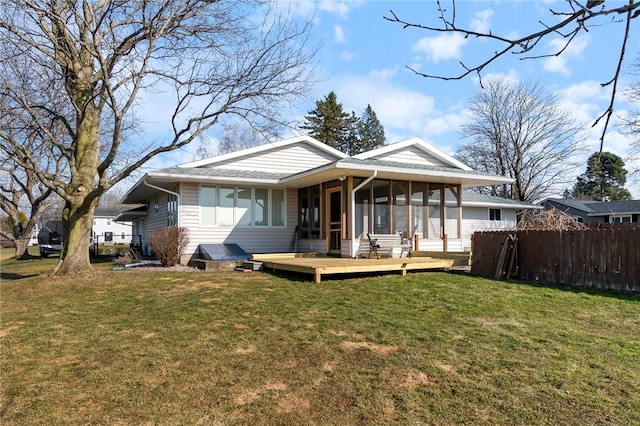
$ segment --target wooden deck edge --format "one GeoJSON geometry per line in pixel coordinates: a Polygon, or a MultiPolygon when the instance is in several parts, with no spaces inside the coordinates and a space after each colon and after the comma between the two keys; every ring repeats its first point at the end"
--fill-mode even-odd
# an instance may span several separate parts
{"type": "Polygon", "coordinates": [[[322,275],[376,272],[400,272],[404,277],[408,271],[429,270],[441,270],[463,265],[465,264],[453,259],[433,259],[423,262],[392,262],[370,263],[359,265],[345,265],[327,266],[303,265],[286,263],[286,259],[278,259],[266,260],[263,258],[258,258],[263,262],[264,268],[308,274],[313,275],[315,283],[320,283],[322,275]]]}
{"type": "Polygon", "coordinates": [[[264,261],[269,260],[287,259],[300,258],[309,258],[326,257],[320,253],[312,252],[307,253],[276,253],[254,254],[251,256],[252,260],[264,261]]]}

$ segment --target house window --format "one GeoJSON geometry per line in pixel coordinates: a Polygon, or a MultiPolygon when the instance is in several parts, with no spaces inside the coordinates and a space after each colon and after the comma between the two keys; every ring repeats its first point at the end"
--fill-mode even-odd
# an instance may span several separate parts
{"type": "Polygon", "coordinates": [[[272,197],[271,204],[271,208],[272,226],[285,226],[285,214],[286,210],[285,199],[285,191],[282,189],[272,189],[271,193],[272,197]]]}
{"type": "Polygon", "coordinates": [[[269,190],[266,188],[254,188],[254,195],[253,206],[254,222],[255,226],[269,226],[269,206],[268,202],[269,198],[269,190]]]}
{"type": "Polygon", "coordinates": [[[251,188],[243,187],[238,187],[236,193],[237,197],[236,202],[236,224],[239,226],[247,227],[252,225],[252,214],[251,210],[252,202],[252,192],[251,188]]]}
{"type": "Polygon", "coordinates": [[[200,199],[200,220],[201,226],[240,227],[250,227],[285,226],[285,213],[286,209],[285,190],[277,189],[242,187],[231,187],[201,186],[199,195],[200,199]]]}
{"type": "Polygon", "coordinates": [[[174,194],[167,194],[167,226],[176,226],[178,225],[177,221],[178,217],[178,196],[174,194]]]}
{"type": "Polygon", "coordinates": [[[631,223],[631,215],[625,215],[623,216],[610,216],[610,223],[631,223]]]}
{"type": "Polygon", "coordinates": [[[201,186],[199,195],[200,213],[200,222],[202,226],[216,226],[216,196],[217,188],[214,186],[201,186]]]}
{"type": "Polygon", "coordinates": [[[111,225],[111,220],[109,219],[106,220],[106,225],[109,226],[111,225]]]}
{"type": "Polygon", "coordinates": [[[233,187],[220,187],[219,190],[218,219],[218,225],[222,227],[233,227],[235,224],[234,217],[235,191],[233,187]]]}
{"type": "Polygon", "coordinates": [[[501,209],[496,209],[490,208],[489,211],[489,220],[494,221],[500,221],[501,219],[501,209]]]}
{"type": "Polygon", "coordinates": [[[123,231],[121,234],[121,240],[124,240],[125,238],[125,234],[123,231]]]}

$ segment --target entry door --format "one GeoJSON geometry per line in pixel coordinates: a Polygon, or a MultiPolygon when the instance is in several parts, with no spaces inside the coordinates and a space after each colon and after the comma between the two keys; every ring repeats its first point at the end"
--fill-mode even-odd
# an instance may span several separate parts
{"type": "Polygon", "coordinates": [[[326,234],[328,239],[328,251],[331,253],[335,253],[339,254],[341,251],[342,227],[342,193],[341,188],[333,188],[328,190],[326,195],[327,203],[327,213],[325,216],[327,219],[327,230],[326,234]]]}

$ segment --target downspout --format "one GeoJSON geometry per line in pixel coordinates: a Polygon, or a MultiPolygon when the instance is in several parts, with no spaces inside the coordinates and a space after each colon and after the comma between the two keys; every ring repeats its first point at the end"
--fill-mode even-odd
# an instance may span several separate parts
{"type": "Polygon", "coordinates": [[[377,175],[377,170],[374,170],[372,175],[366,179],[352,190],[350,195],[351,195],[351,228],[351,257],[354,258],[355,256],[355,193],[359,190],[374,179],[377,175]]]}
{"type": "Polygon", "coordinates": [[[177,225],[179,228],[180,224],[180,216],[179,212],[180,208],[180,195],[177,193],[158,186],[156,186],[147,182],[146,177],[143,181],[143,184],[146,186],[157,190],[163,192],[176,196],[176,213],[177,225]]]}

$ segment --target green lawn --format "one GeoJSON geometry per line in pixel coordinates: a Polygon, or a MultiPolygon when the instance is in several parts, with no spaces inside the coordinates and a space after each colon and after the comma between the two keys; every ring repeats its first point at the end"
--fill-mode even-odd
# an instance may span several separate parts
{"type": "Polygon", "coordinates": [[[538,425],[640,424],[640,297],[566,290],[499,282],[456,274],[428,273],[327,281],[319,284],[263,273],[216,272],[176,273],[150,271],[108,271],[108,264],[99,265],[96,277],[90,281],[51,279],[43,275],[58,259],[20,261],[2,260],[0,345],[1,425],[107,425],[356,424],[447,424],[538,425]]]}

